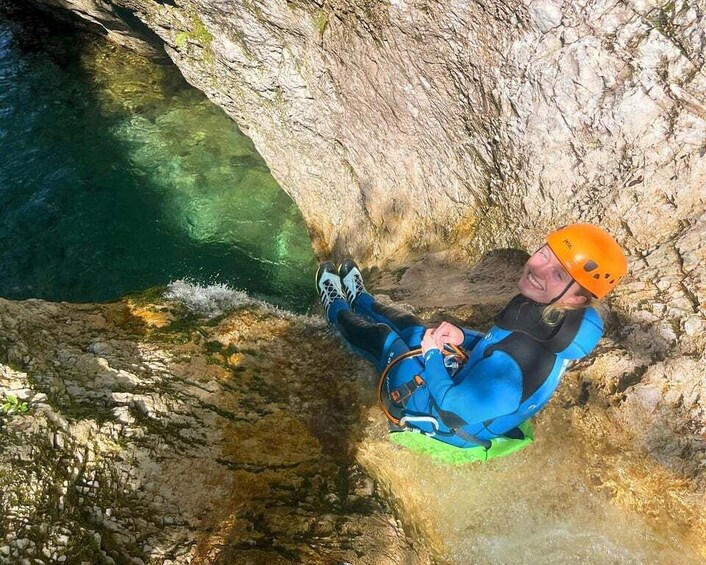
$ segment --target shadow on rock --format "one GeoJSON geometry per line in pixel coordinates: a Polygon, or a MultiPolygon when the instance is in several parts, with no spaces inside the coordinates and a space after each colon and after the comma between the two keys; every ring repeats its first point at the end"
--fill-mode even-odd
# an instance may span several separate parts
{"type": "Polygon", "coordinates": [[[2,301],[3,361],[0,392],[17,394],[30,405],[27,414],[2,419],[0,446],[5,456],[2,466],[2,529],[12,537],[6,558],[16,561],[36,552],[95,563],[125,563],[136,559],[152,563],[427,563],[423,548],[412,548],[368,477],[354,462],[363,410],[372,403],[369,368],[348,354],[322,321],[288,314],[251,300],[232,313],[210,320],[200,319],[176,305],[127,302],[92,306],[2,301]]]}

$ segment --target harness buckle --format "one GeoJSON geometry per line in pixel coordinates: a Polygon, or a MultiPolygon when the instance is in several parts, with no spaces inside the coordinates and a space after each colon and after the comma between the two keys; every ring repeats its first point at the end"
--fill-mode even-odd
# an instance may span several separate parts
{"type": "Polygon", "coordinates": [[[432,416],[403,416],[399,421],[399,425],[402,427],[408,427],[412,431],[430,437],[434,437],[438,431],[439,425],[437,419],[432,416]],[[433,431],[427,432],[419,428],[413,424],[426,423],[431,424],[433,431]]]}
{"type": "Polygon", "coordinates": [[[393,402],[404,405],[404,402],[418,389],[426,385],[426,383],[420,375],[415,375],[412,379],[404,383],[395,389],[389,391],[389,396],[393,402]]]}
{"type": "MultiPolygon", "coordinates": [[[[396,405],[404,407],[403,403],[411,393],[405,394],[406,385],[391,391],[386,386],[388,376],[391,370],[399,363],[410,358],[420,356],[422,352],[420,347],[403,353],[398,356],[388,360],[388,364],[382,372],[378,380],[377,389],[378,402],[388,420],[395,425],[399,425],[400,420],[390,412],[390,409],[384,399],[384,391],[387,391],[387,395],[396,405]]],[[[447,345],[447,348],[452,350],[458,357],[461,363],[466,362],[468,355],[463,350],[455,346],[447,345]]],[[[412,392],[426,384],[420,375],[415,375],[411,381],[405,385],[410,384],[413,388],[412,392]]],[[[433,418],[429,421],[435,430],[430,434],[434,435],[438,429],[438,422],[433,418]]]]}

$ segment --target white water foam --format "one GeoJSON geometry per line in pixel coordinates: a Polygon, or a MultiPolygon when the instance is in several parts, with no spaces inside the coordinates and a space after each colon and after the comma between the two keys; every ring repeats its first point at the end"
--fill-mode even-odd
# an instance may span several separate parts
{"type": "Polygon", "coordinates": [[[246,292],[232,288],[222,283],[203,285],[191,282],[185,278],[170,282],[164,294],[165,300],[171,300],[181,303],[191,312],[201,317],[209,319],[224,315],[233,311],[242,306],[257,306],[281,318],[296,319],[307,325],[314,327],[326,327],[326,320],[321,316],[312,316],[304,314],[297,314],[280,308],[265,301],[251,297],[246,292]]]}
{"type": "Polygon", "coordinates": [[[227,313],[243,305],[261,302],[252,298],[242,291],[231,288],[225,284],[220,283],[204,286],[192,283],[187,280],[181,279],[170,283],[164,295],[165,299],[177,301],[184,305],[188,310],[198,315],[208,318],[213,318],[227,313]]]}

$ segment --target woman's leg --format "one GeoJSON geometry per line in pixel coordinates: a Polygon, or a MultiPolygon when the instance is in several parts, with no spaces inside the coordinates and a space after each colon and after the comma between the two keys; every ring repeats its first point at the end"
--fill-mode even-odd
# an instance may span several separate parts
{"type": "Polygon", "coordinates": [[[335,324],[346,341],[356,352],[374,364],[378,370],[383,370],[393,359],[410,350],[406,342],[387,324],[373,322],[349,310],[341,310],[336,317],[335,324]]]}
{"type": "Polygon", "coordinates": [[[385,305],[376,301],[372,295],[367,292],[364,285],[361,273],[355,262],[350,259],[346,259],[340,265],[338,271],[349,302],[354,312],[369,318],[375,322],[387,325],[404,340],[408,347],[413,349],[419,347],[426,328],[420,320],[413,315],[393,306],[385,305]]]}
{"type": "Polygon", "coordinates": [[[334,265],[328,261],[320,265],[316,275],[316,284],[328,321],[337,327],[345,339],[353,348],[356,352],[373,363],[380,371],[395,357],[409,350],[407,345],[394,330],[387,324],[368,320],[352,311],[345,297],[340,278],[336,273],[334,265]]]}
{"type": "Polygon", "coordinates": [[[383,304],[375,300],[373,296],[366,292],[359,295],[353,305],[354,311],[368,317],[376,322],[388,325],[403,339],[410,349],[419,348],[426,328],[421,321],[415,316],[394,306],[383,304]]]}
{"type": "MultiPolygon", "coordinates": [[[[382,371],[398,357],[410,351],[410,345],[392,327],[393,323],[409,336],[423,328],[413,316],[390,307],[377,304],[368,293],[359,294],[358,298],[370,313],[370,317],[377,318],[379,322],[370,320],[353,312],[344,296],[340,278],[334,271],[333,263],[328,262],[320,265],[316,275],[316,285],[329,322],[337,327],[344,338],[354,351],[373,363],[378,370],[382,371]]],[[[400,361],[391,370],[385,384],[391,407],[395,406],[399,410],[419,385],[416,375],[422,374],[423,366],[416,355],[400,361]]],[[[419,343],[421,337],[411,343],[419,343]]],[[[362,277],[360,283],[362,287],[362,277]]]]}

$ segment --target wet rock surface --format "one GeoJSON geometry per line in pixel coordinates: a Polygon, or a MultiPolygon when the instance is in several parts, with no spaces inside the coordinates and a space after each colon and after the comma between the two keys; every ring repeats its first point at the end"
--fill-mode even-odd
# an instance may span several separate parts
{"type": "MultiPolygon", "coordinates": [[[[684,325],[641,315],[644,303],[632,301],[634,280],[598,308],[606,324],[606,333],[595,352],[566,374],[555,398],[536,420],[537,441],[531,447],[508,458],[458,470],[425,461],[423,457],[400,450],[381,439],[385,432],[369,427],[359,458],[389,492],[405,515],[417,517],[410,526],[453,563],[483,562],[604,563],[617,562],[702,563],[705,556],[706,512],[706,416],[704,409],[705,335],[701,332],[688,332],[684,325]],[[467,544],[447,532],[451,528],[464,528],[467,544]],[[424,473],[424,487],[417,486],[415,474],[424,473]],[[386,462],[393,458],[399,462],[392,468],[386,462]]],[[[380,299],[399,301],[431,323],[447,320],[482,330],[489,328],[494,314],[513,296],[526,254],[515,250],[499,250],[487,254],[477,263],[462,269],[453,253],[435,253],[396,273],[368,272],[380,299]]],[[[703,258],[689,254],[690,274],[702,294],[703,258]]],[[[655,286],[644,285],[645,300],[659,310],[659,298],[655,286]]],[[[699,325],[700,316],[690,316],[699,325]]],[[[678,240],[674,246],[687,246],[678,240]]]]}
{"type": "Polygon", "coordinates": [[[663,246],[703,214],[706,171],[702,155],[706,124],[704,57],[706,26],[702,6],[684,1],[670,3],[535,0],[530,2],[319,2],[315,0],[230,2],[184,0],[178,3],[131,0],[32,0],[55,11],[67,8],[102,27],[112,40],[122,41],[128,28],[138,37],[149,29],[188,80],[221,106],[252,138],[278,181],[302,210],[318,252],[351,252],[371,265],[397,261],[418,250],[442,249],[457,241],[467,245],[472,256],[496,247],[533,245],[546,230],[577,218],[604,223],[635,255],[663,246]]]}
{"type": "Polygon", "coordinates": [[[2,301],[0,307],[2,354],[0,398],[16,397],[27,403],[27,412],[0,416],[0,563],[214,563],[426,563],[425,552],[407,539],[372,481],[353,459],[360,434],[360,410],[371,400],[361,385],[370,372],[342,349],[320,320],[289,315],[252,302],[219,319],[197,321],[188,311],[171,303],[143,307],[131,302],[92,306],[2,301]]]}
{"type": "MultiPolygon", "coordinates": [[[[538,441],[524,452],[483,465],[449,468],[389,443],[384,417],[375,405],[372,368],[347,351],[319,317],[295,316],[218,288],[207,297],[184,284],[165,299],[154,293],[106,305],[70,305],[29,301],[0,303],[1,354],[0,395],[28,403],[28,411],[0,417],[1,563],[23,560],[111,563],[353,563],[506,562],[521,558],[534,562],[659,562],[700,563],[706,553],[703,417],[700,408],[700,361],[686,355],[678,359],[640,358],[648,366],[637,383],[631,375],[636,366],[631,349],[647,340],[648,325],[617,323],[614,309],[602,308],[608,331],[596,354],[567,374],[556,398],[537,420],[538,441]]],[[[490,253],[466,271],[451,254],[433,254],[398,272],[366,272],[370,286],[381,301],[394,301],[432,323],[445,319],[482,330],[491,325],[493,315],[513,294],[525,254],[509,250],[490,253]]],[[[700,344],[681,340],[682,347],[700,348],[700,344]]]]}

